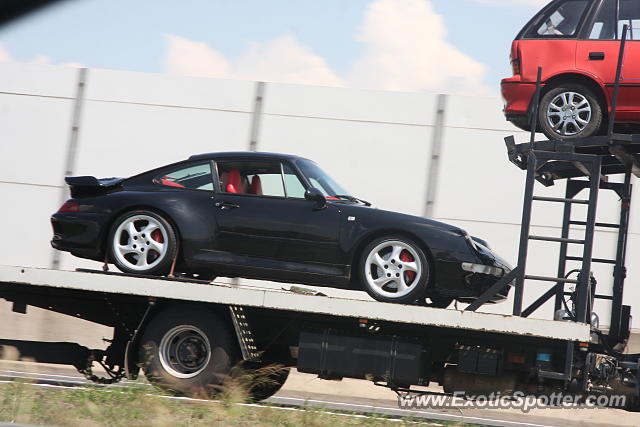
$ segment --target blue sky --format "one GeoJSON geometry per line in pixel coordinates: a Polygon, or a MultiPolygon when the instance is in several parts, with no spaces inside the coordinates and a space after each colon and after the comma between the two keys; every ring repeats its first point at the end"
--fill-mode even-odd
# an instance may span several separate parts
{"type": "Polygon", "coordinates": [[[222,77],[289,81],[297,68],[311,68],[293,77],[293,83],[322,84],[352,86],[362,81],[364,86],[376,89],[463,91],[473,91],[472,86],[484,86],[480,93],[497,92],[498,80],[509,73],[508,54],[511,41],[520,28],[544,4],[543,0],[236,0],[67,0],[0,29],[0,57],[21,62],[75,63],[90,67],[152,72],[165,72],[222,77]],[[302,57],[287,64],[288,58],[297,55],[302,57]],[[195,63],[201,56],[207,65],[195,63]],[[392,65],[379,65],[395,61],[397,69],[392,65]],[[444,26],[438,31],[439,18],[444,26]],[[435,75],[428,79],[419,74],[435,75]],[[431,46],[442,46],[432,52],[431,46]],[[469,70],[459,75],[460,69],[469,70]]]}

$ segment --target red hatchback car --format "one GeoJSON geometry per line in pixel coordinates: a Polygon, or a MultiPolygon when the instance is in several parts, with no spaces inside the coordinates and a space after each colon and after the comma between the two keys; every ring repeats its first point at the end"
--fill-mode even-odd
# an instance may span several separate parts
{"type": "Polygon", "coordinates": [[[595,135],[607,130],[623,25],[629,25],[616,117],[616,131],[638,131],[640,120],[640,0],[554,0],[533,18],[518,35],[512,45],[511,54],[513,76],[502,80],[501,87],[505,105],[504,113],[507,119],[522,129],[530,131],[530,115],[539,65],[543,70],[542,77],[543,89],[541,94],[538,118],[538,129],[551,139],[565,139],[595,135]]]}

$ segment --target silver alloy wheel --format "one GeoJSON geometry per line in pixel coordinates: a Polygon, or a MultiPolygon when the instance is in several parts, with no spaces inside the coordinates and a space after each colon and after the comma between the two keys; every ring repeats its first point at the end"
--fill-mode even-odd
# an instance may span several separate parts
{"type": "Polygon", "coordinates": [[[113,253],[121,263],[129,269],[143,272],[156,266],[163,260],[167,253],[168,249],[168,233],[165,227],[155,218],[148,215],[141,214],[130,217],[123,221],[116,230],[113,237],[113,253]]]}
{"type": "Polygon", "coordinates": [[[190,325],[182,325],[174,327],[163,336],[159,345],[159,356],[162,367],[169,373],[177,378],[191,378],[203,371],[208,364],[211,358],[211,347],[207,336],[197,327],[190,325]]]}
{"type": "Polygon", "coordinates": [[[586,97],[576,92],[568,91],[557,95],[550,103],[546,113],[548,123],[555,132],[563,136],[570,136],[575,135],[583,131],[586,126],[590,123],[592,116],[592,108],[590,103],[586,97]]]}
{"type": "Polygon", "coordinates": [[[371,250],[366,259],[364,275],[371,290],[382,297],[391,298],[400,298],[410,293],[419,282],[423,273],[423,266],[417,251],[411,246],[399,240],[384,241],[371,250]],[[401,257],[406,258],[406,252],[410,255],[411,261],[403,261],[401,257]]]}

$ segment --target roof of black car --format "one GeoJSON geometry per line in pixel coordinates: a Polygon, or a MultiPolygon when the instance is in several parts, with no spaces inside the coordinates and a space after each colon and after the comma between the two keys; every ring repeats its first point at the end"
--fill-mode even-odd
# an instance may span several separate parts
{"type": "Polygon", "coordinates": [[[204,160],[211,159],[234,158],[242,157],[243,158],[268,159],[286,159],[290,160],[301,159],[303,158],[298,156],[293,155],[285,154],[262,152],[256,152],[247,151],[243,152],[225,152],[207,153],[189,156],[189,160],[204,160]]]}

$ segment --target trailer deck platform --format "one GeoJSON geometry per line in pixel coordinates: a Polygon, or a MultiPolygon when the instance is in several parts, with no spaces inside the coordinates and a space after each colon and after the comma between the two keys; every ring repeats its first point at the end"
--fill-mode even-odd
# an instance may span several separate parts
{"type": "Polygon", "coordinates": [[[590,342],[590,328],[587,324],[529,318],[451,309],[443,309],[323,296],[298,294],[287,291],[249,286],[233,286],[216,282],[209,284],[154,278],[133,277],[122,274],[107,274],[10,266],[0,266],[0,285],[4,293],[15,286],[17,291],[29,287],[43,287],[158,298],[290,311],[430,326],[514,335],[586,342],[590,342]]]}

